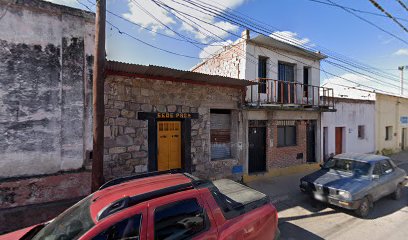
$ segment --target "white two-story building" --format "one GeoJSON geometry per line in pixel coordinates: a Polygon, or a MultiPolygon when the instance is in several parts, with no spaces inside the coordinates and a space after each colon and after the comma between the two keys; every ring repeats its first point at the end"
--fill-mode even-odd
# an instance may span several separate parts
{"type": "Polygon", "coordinates": [[[328,112],[335,111],[332,99],[333,89],[320,87],[320,61],[327,56],[317,52],[312,52],[301,47],[280,41],[272,37],[261,35],[251,38],[249,31],[245,30],[240,39],[203,62],[193,67],[193,71],[255,81],[255,85],[246,87],[245,103],[241,117],[242,125],[246,134],[239,146],[243,149],[243,172],[246,177],[259,174],[276,175],[286,172],[293,172],[304,167],[311,166],[307,163],[317,163],[323,159],[320,146],[321,112],[328,112]]]}

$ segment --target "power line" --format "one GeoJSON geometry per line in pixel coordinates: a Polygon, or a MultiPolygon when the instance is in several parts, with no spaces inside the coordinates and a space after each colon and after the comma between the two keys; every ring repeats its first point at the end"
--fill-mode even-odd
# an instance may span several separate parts
{"type": "MultiPolygon", "coordinates": [[[[365,87],[375,89],[379,91],[381,91],[385,92],[384,90],[376,89],[376,88],[367,86],[356,82],[345,78],[344,77],[338,76],[327,71],[321,70],[323,71],[328,74],[329,74],[353,83],[358,84],[365,87]]],[[[286,55],[278,52],[273,49],[270,48],[266,48],[280,55],[282,55],[297,62],[299,62],[305,65],[309,65],[303,62],[286,55]]],[[[180,11],[176,9],[172,8],[175,11],[180,14],[181,11],[180,11]]],[[[312,68],[316,68],[316,69],[320,70],[322,69],[318,68],[312,66],[312,68]]],[[[195,17],[193,17],[199,20],[201,20],[195,17]]],[[[151,1],[156,1],[154,0],[153,0],[151,1]]],[[[211,12],[210,10],[209,12],[211,12]]]]}
{"type": "MultiPolygon", "coordinates": [[[[128,36],[140,42],[162,51],[176,55],[190,58],[201,59],[209,59],[207,58],[199,58],[186,55],[173,52],[166,49],[160,48],[158,47],[143,41],[127,33],[122,31],[117,27],[109,22],[108,22],[111,26],[115,28],[121,34],[127,35],[128,36]]],[[[331,74],[330,75],[342,78],[347,81],[354,82],[352,83],[359,84],[355,82],[344,78],[328,72],[326,71],[323,72],[329,74],[331,74]]],[[[366,86],[366,87],[371,88],[371,87],[366,86]]]]}
{"type": "MultiPolygon", "coordinates": [[[[368,76],[363,73],[360,72],[358,73],[366,76],[368,76]]],[[[400,88],[397,86],[393,85],[389,83],[391,85],[395,87],[396,87],[400,88]]],[[[369,70],[365,69],[363,70],[367,71],[369,70]]],[[[335,66],[340,66],[338,64],[335,66]]],[[[248,26],[244,26],[242,27],[246,27],[248,26]]],[[[376,73],[370,72],[374,74],[376,73]]],[[[207,11],[210,12],[212,11],[207,11]]],[[[357,66],[352,66],[355,67],[357,66]]],[[[178,9],[177,11],[179,11],[178,9]]],[[[379,81],[381,81],[380,79],[379,81]]],[[[185,6],[185,5],[184,4],[184,6],[185,6]]],[[[241,26],[242,26],[242,25],[241,24],[241,26]]],[[[262,34],[262,33],[261,32],[261,34],[262,34]]],[[[343,62],[344,62],[344,61],[343,60],[343,62]]],[[[344,67],[343,68],[344,70],[344,67]]],[[[371,78],[372,78],[372,77],[371,76],[371,78]]],[[[378,80],[378,79],[377,78],[377,80],[378,80]]]]}
{"type": "MultiPolygon", "coordinates": [[[[350,7],[342,6],[345,8],[352,11],[365,14],[369,14],[371,15],[383,17],[388,18],[388,16],[374,12],[367,11],[363,10],[357,9],[350,7]]],[[[339,7],[336,5],[328,2],[324,2],[319,0],[306,0],[313,2],[330,6],[335,7],[339,7]]],[[[400,17],[396,17],[396,19],[403,21],[408,22],[408,19],[405,19],[400,17]]],[[[396,0],[398,1],[400,0],[396,0]]]]}
{"type": "MultiPolygon", "coordinates": [[[[398,77],[389,73],[384,72],[375,68],[369,66],[351,62],[350,60],[345,60],[340,57],[334,56],[329,56],[332,58],[343,63],[356,68],[387,78],[393,78],[394,81],[399,82],[398,77]]],[[[229,17],[218,8],[212,5],[206,5],[198,5],[205,10],[205,14],[209,14],[211,12],[215,15],[210,15],[216,17],[220,16],[222,20],[232,21],[229,17]],[[209,11],[213,9],[217,9],[219,11],[213,12],[209,11]]],[[[247,23],[245,19],[241,21],[245,23],[244,24],[234,21],[232,22],[244,28],[252,28],[252,30],[258,33],[263,34],[266,32],[268,34],[272,32],[271,30],[262,27],[258,27],[254,30],[253,25],[243,25],[247,23]]],[[[279,40],[283,40],[290,43],[294,45],[302,45],[301,47],[308,50],[316,52],[317,50],[307,46],[303,45],[297,40],[292,38],[288,38],[283,36],[274,36],[279,40]]],[[[234,18],[234,20],[239,19],[244,19],[239,16],[234,18]]],[[[240,37],[233,33],[232,34],[240,38],[240,37]]],[[[192,3],[189,1],[190,5],[192,3]]],[[[193,6],[197,6],[196,4],[193,6]]],[[[175,2],[174,0],[171,1],[175,2]]],[[[330,51],[333,52],[335,51],[330,51]]]]}
{"type": "Polygon", "coordinates": [[[408,7],[404,4],[406,3],[404,3],[400,0],[396,0],[406,11],[408,11],[408,7]]]}
{"type": "Polygon", "coordinates": [[[408,33],[408,29],[404,26],[394,17],[383,8],[379,3],[374,0],[369,0],[375,7],[381,11],[387,16],[391,19],[398,25],[406,32],[408,33]]]}
{"type": "Polygon", "coordinates": [[[341,8],[345,11],[349,13],[363,21],[384,32],[393,37],[408,45],[408,42],[400,37],[390,32],[383,28],[368,20],[356,14],[343,6],[340,5],[330,0],[325,0],[341,8]]]}
{"type": "MultiPolygon", "coordinates": [[[[109,21],[106,21],[111,27],[117,30],[119,34],[128,36],[129,37],[139,42],[156,49],[167,53],[179,56],[188,58],[204,60],[209,58],[201,58],[187,55],[174,52],[154,45],[146,42],[126,32],[121,30],[120,28],[113,24],[109,21]]],[[[77,2],[88,9],[88,10],[92,11],[88,6],[78,0],[76,0],[77,2]]]]}

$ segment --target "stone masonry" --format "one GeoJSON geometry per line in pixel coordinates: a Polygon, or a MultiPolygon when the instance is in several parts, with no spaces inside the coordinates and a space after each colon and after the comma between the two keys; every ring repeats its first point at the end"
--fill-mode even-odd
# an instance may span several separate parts
{"type": "MultiPolygon", "coordinates": [[[[233,159],[210,161],[210,108],[221,108],[238,109],[241,99],[242,89],[204,85],[199,85],[190,83],[156,80],[143,78],[108,75],[105,81],[105,133],[104,170],[105,178],[109,179],[134,173],[146,172],[148,168],[148,130],[147,121],[137,119],[138,112],[183,112],[198,113],[199,118],[191,120],[191,155],[194,174],[206,178],[218,178],[232,175],[231,170],[234,165],[242,164],[242,160],[236,151],[233,159]]],[[[235,122],[238,114],[236,113],[235,122]]]]}

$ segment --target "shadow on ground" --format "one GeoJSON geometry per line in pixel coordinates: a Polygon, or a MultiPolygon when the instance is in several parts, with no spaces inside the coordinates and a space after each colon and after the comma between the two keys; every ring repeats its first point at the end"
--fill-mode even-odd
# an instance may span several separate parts
{"type": "Polygon", "coordinates": [[[283,222],[279,224],[279,228],[281,232],[281,234],[280,239],[285,240],[298,240],[296,239],[305,240],[319,240],[324,239],[298,226],[288,222],[283,222]]]}

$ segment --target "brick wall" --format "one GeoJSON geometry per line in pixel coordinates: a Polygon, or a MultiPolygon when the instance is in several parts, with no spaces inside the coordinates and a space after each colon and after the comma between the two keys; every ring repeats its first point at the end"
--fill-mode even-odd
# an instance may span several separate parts
{"type": "Polygon", "coordinates": [[[277,131],[277,120],[269,120],[267,128],[267,165],[269,170],[275,168],[281,168],[293,166],[301,164],[306,162],[306,125],[306,121],[295,121],[297,127],[296,131],[296,135],[297,146],[277,147],[278,138],[277,131]],[[297,160],[297,156],[300,152],[303,154],[303,158],[297,160]]]}
{"type": "Polygon", "coordinates": [[[212,58],[204,61],[193,68],[192,71],[214,75],[218,75],[223,76],[244,79],[245,61],[245,57],[246,53],[245,49],[246,45],[245,42],[241,42],[236,44],[236,45],[225,47],[224,51],[212,58]]]}
{"type": "MultiPolygon", "coordinates": [[[[194,174],[206,178],[217,178],[231,175],[231,167],[240,163],[238,159],[215,161],[210,161],[210,109],[228,107],[236,110],[242,94],[240,89],[167,81],[116,76],[109,75],[105,81],[105,129],[104,174],[106,179],[148,171],[148,121],[137,119],[138,112],[185,112],[198,113],[199,117],[191,120],[191,156],[194,174]]],[[[238,115],[235,119],[237,122],[238,115]]]]}

